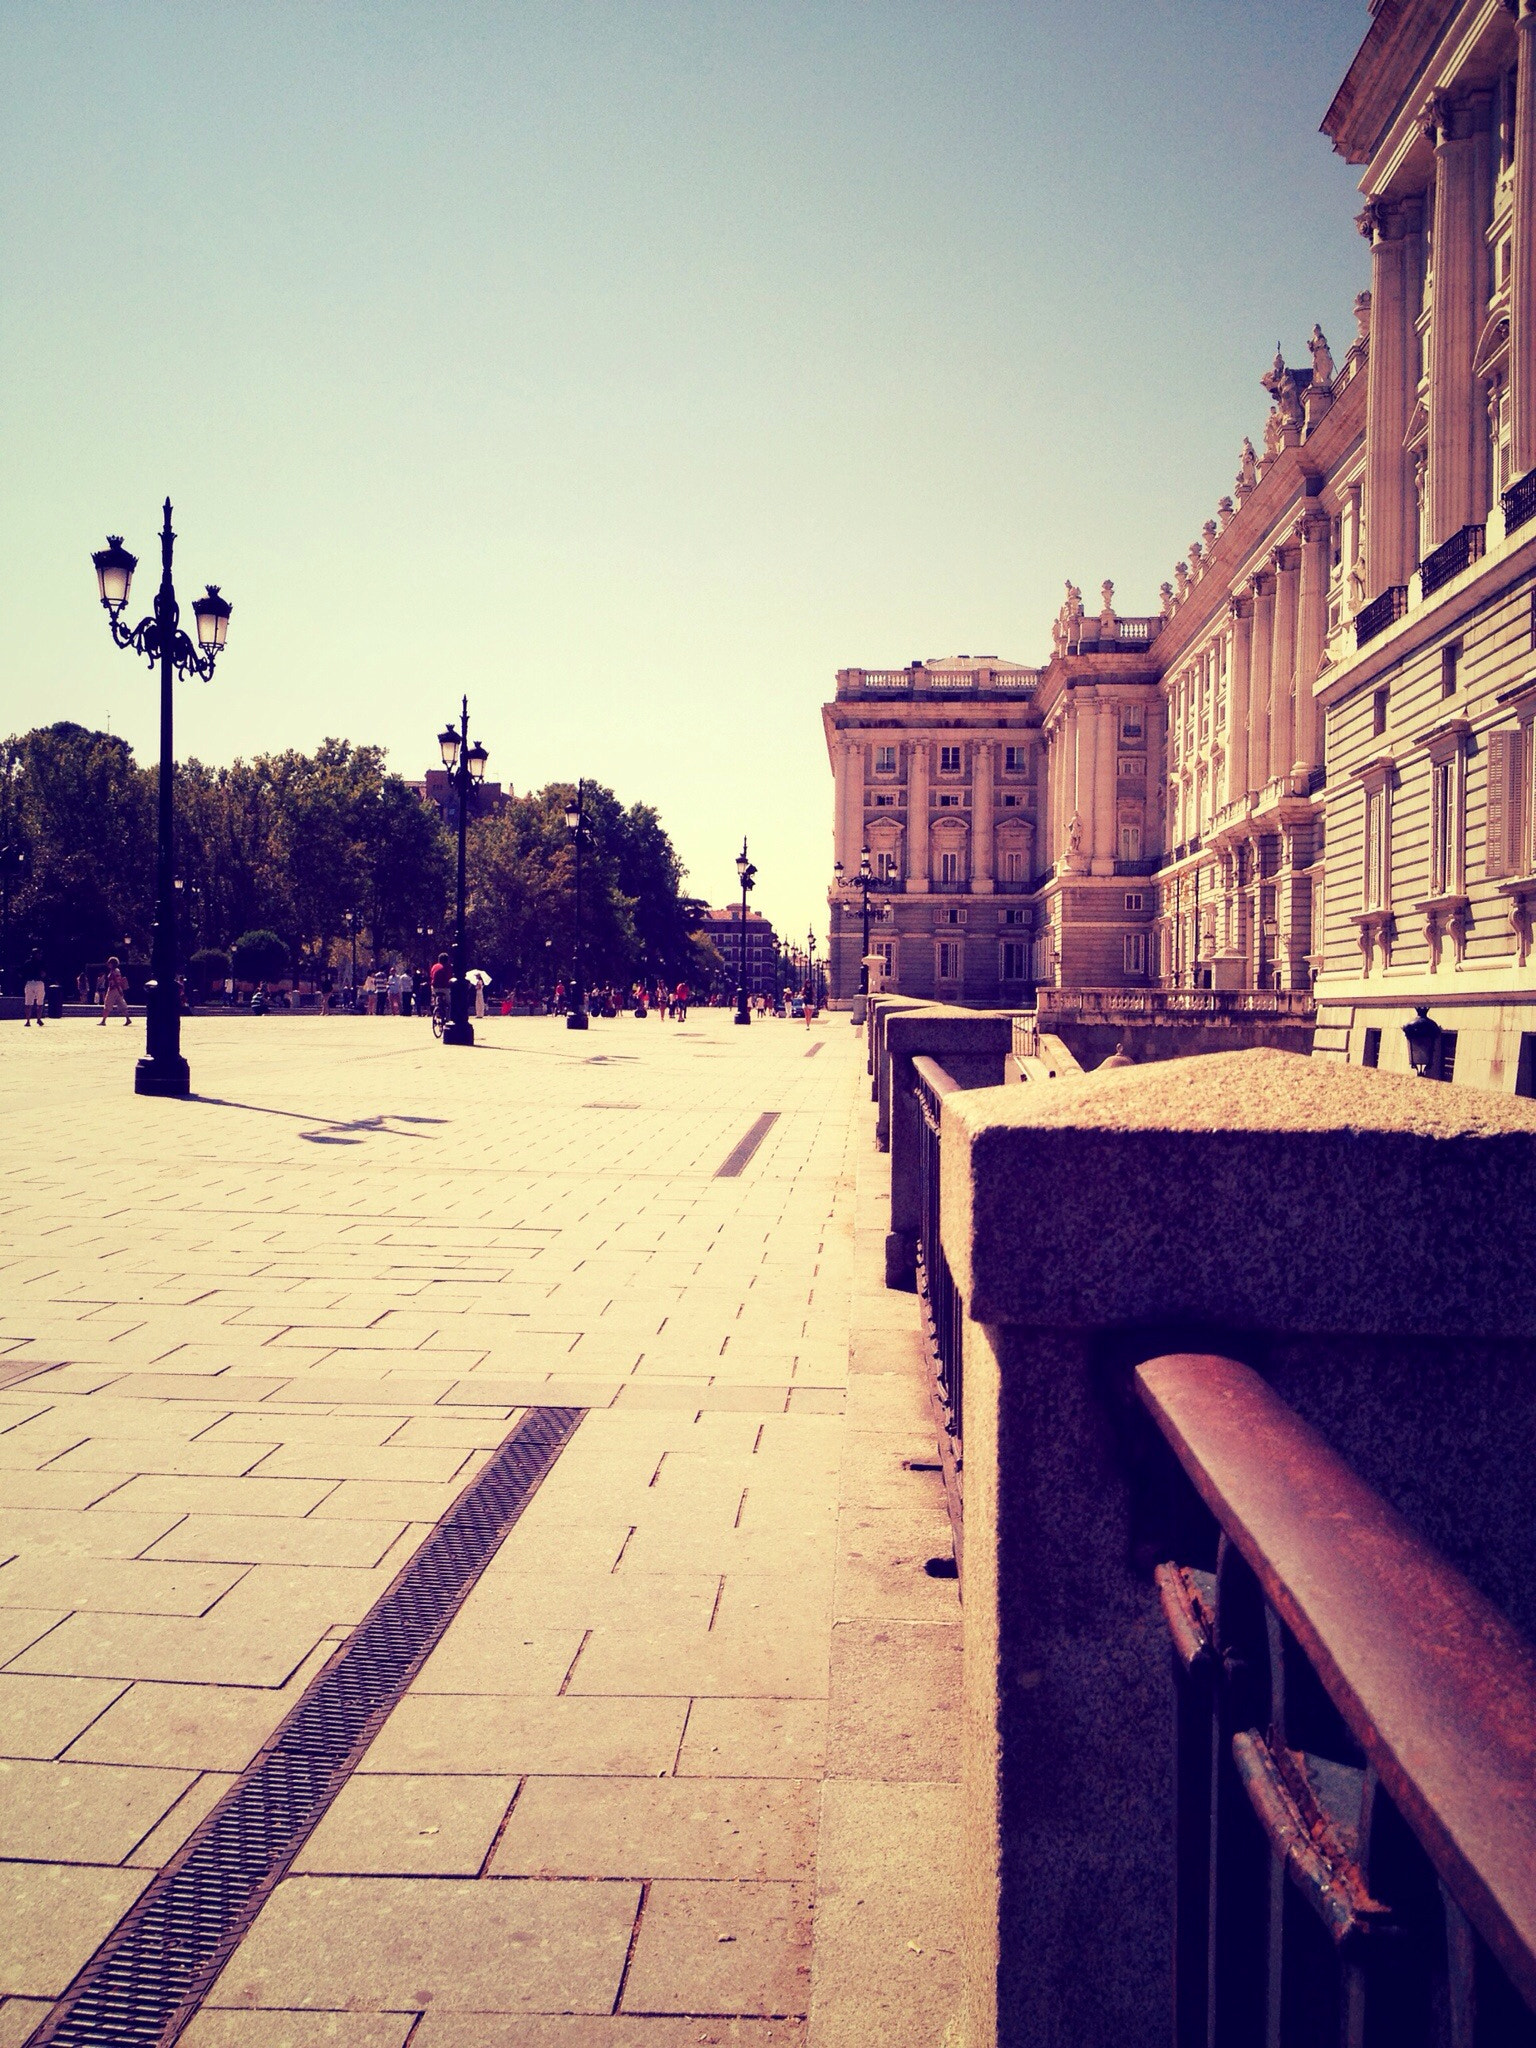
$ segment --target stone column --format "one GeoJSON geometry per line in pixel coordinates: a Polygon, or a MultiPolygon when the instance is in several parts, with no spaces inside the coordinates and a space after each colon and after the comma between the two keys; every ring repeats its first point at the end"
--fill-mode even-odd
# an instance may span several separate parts
{"type": "Polygon", "coordinates": [[[1249,746],[1248,751],[1249,788],[1256,792],[1262,791],[1269,777],[1269,741],[1270,681],[1272,664],[1275,579],[1271,572],[1261,571],[1253,579],[1254,604],[1251,646],[1249,746]]]}
{"type": "Polygon", "coordinates": [[[1118,705],[1102,699],[1095,707],[1095,722],[1097,729],[1094,798],[1095,834],[1093,872],[1113,874],[1115,861],[1118,856],[1117,773],[1118,705]]]}
{"type": "Polygon", "coordinates": [[[848,877],[857,874],[864,838],[865,746],[859,739],[845,742],[844,771],[842,782],[841,826],[842,850],[839,855],[848,877]]]}
{"type": "Polygon", "coordinates": [[[1302,779],[1321,763],[1318,742],[1318,714],[1313,692],[1326,642],[1331,520],[1320,508],[1304,517],[1301,528],[1300,571],[1295,674],[1294,773],[1302,779]]]}
{"type": "Polygon", "coordinates": [[[1074,716],[1077,735],[1074,801],[1082,825],[1081,853],[1091,861],[1096,849],[1095,801],[1098,729],[1095,705],[1085,700],[1074,705],[1074,716]]]}
{"type": "Polygon", "coordinates": [[[929,741],[924,737],[913,740],[908,777],[907,871],[906,890],[913,894],[929,893],[929,741]]]}
{"type": "Polygon", "coordinates": [[[978,894],[993,893],[994,882],[994,746],[992,741],[984,739],[977,744],[972,777],[972,891],[978,894]]]}
{"type": "Polygon", "coordinates": [[[1270,730],[1268,758],[1270,780],[1289,777],[1293,761],[1293,712],[1296,659],[1296,636],[1300,549],[1290,541],[1275,550],[1276,589],[1273,618],[1273,649],[1270,680],[1270,730]]]}
{"type": "Polygon", "coordinates": [[[1517,24],[1518,69],[1515,114],[1510,366],[1512,409],[1512,462],[1516,478],[1536,468],[1536,0],[1520,0],[1517,24]]]}
{"type": "Polygon", "coordinates": [[[847,872],[846,823],[847,802],[846,789],[849,771],[850,748],[847,741],[840,738],[833,750],[832,762],[834,777],[834,861],[842,863],[847,872]]]}
{"type": "Polygon", "coordinates": [[[1230,683],[1228,713],[1226,802],[1239,802],[1247,795],[1250,703],[1250,676],[1253,602],[1250,595],[1240,594],[1230,601],[1231,629],[1230,683]]]}
{"type": "Polygon", "coordinates": [[[1366,530],[1366,572],[1368,597],[1406,582],[1417,556],[1412,465],[1402,446],[1417,388],[1416,322],[1419,280],[1418,240],[1423,202],[1415,199],[1398,203],[1372,202],[1362,216],[1362,229],[1371,236],[1372,298],[1367,407],[1366,530]]]}
{"type": "Polygon", "coordinates": [[[1430,350],[1429,453],[1429,542],[1434,548],[1483,515],[1484,501],[1474,500],[1476,452],[1485,438],[1485,422],[1472,364],[1486,304],[1486,236],[1491,198],[1489,171],[1490,91],[1482,90],[1455,97],[1437,96],[1432,103],[1437,165],[1434,204],[1434,283],[1430,350]]]}

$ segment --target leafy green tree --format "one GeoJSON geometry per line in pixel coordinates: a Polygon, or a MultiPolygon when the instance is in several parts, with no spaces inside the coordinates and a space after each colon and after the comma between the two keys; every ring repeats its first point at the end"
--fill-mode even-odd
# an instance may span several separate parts
{"type": "Polygon", "coordinates": [[[256,929],[242,934],[236,941],[232,951],[232,973],[235,981],[248,983],[279,981],[287,976],[290,964],[290,949],[279,934],[269,929],[256,929]]]}
{"type": "Polygon", "coordinates": [[[127,741],[63,720],[6,742],[6,805],[11,817],[7,842],[24,852],[25,866],[11,877],[8,939],[11,950],[39,950],[50,978],[71,979],[87,961],[99,961],[113,952],[147,953],[152,922],[155,816],[151,777],[137,766],[127,741]]]}

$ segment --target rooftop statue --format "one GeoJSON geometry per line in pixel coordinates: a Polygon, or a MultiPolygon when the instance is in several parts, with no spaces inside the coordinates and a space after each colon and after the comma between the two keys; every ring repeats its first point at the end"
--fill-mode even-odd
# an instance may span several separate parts
{"type": "Polygon", "coordinates": [[[1357,326],[1357,341],[1367,341],[1370,333],[1372,302],[1372,294],[1368,289],[1357,294],[1353,303],[1353,311],[1357,326]]]}
{"type": "Polygon", "coordinates": [[[1245,436],[1241,444],[1240,461],[1236,481],[1236,488],[1239,493],[1246,494],[1252,491],[1258,481],[1256,452],[1250,438],[1245,436]]]}
{"type": "Polygon", "coordinates": [[[1313,383],[1315,387],[1331,387],[1334,374],[1334,364],[1326,337],[1318,323],[1314,325],[1308,344],[1312,359],[1313,383]]]}
{"type": "Polygon", "coordinates": [[[1279,405],[1275,403],[1266,419],[1264,433],[1264,453],[1266,464],[1281,453],[1284,445],[1284,425],[1279,405]]]}
{"type": "Polygon", "coordinates": [[[1106,622],[1114,619],[1114,583],[1107,579],[1101,584],[1101,621],[1106,622]]]}
{"type": "Polygon", "coordinates": [[[1172,614],[1174,596],[1172,583],[1165,581],[1159,586],[1160,608],[1160,615],[1165,618],[1172,614]]]}

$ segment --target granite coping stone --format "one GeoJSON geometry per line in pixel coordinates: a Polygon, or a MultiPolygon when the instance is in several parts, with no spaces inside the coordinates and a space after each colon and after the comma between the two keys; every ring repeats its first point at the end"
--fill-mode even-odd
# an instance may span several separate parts
{"type": "Polygon", "coordinates": [[[1036,1086],[957,1092],[943,1103],[943,1243],[969,1316],[982,1323],[1064,1328],[1188,1325],[1368,1335],[1536,1338],[1536,1103],[1261,1048],[1111,1070],[1036,1086]]]}

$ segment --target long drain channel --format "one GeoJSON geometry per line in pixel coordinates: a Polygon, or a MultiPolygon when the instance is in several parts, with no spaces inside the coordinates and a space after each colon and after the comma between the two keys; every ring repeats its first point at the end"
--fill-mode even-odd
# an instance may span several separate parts
{"type": "Polygon", "coordinates": [[[741,1139],[716,1169],[714,1177],[736,1177],[741,1174],[779,1117],[780,1112],[765,1112],[760,1114],[741,1139]]]}
{"type": "Polygon", "coordinates": [[[228,1957],[442,1634],[578,1425],[582,1408],[534,1407],[398,1575],[341,1650],[316,1677],[263,1751],[156,1878],[86,1965],[27,2044],[27,2048],[165,2048],[189,2022],[228,1957]]]}

